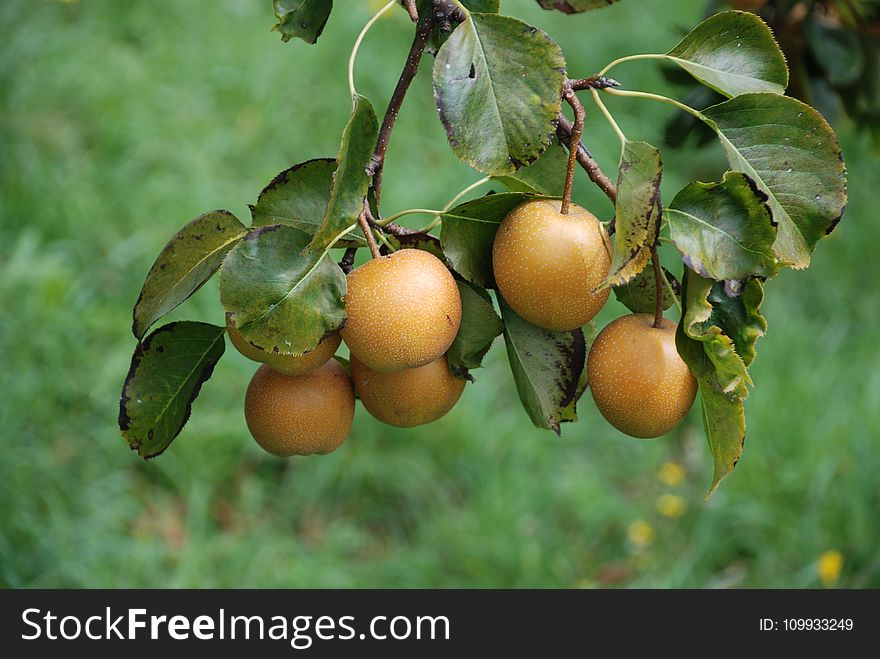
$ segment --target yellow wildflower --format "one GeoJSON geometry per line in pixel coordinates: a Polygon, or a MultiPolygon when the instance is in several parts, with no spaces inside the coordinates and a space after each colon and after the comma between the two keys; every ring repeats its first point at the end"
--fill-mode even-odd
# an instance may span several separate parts
{"type": "Polygon", "coordinates": [[[819,579],[824,586],[832,586],[836,584],[839,578],[843,564],[843,556],[838,550],[829,550],[822,553],[816,564],[816,569],[819,579]]]}
{"type": "Polygon", "coordinates": [[[684,481],[686,474],[684,467],[680,463],[670,461],[663,464],[659,470],[658,477],[662,484],[672,487],[681,485],[684,481]]]}
{"type": "Polygon", "coordinates": [[[685,513],[687,506],[686,501],[680,496],[672,494],[663,494],[658,497],[656,504],[657,509],[661,515],[671,518],[676,518],[680,517],[685,513]]]}
{"type": "Polygon", "coordinates": [[[629,541],[637,548],[642,549],[647,547],[652,544],[655,534],[653,528],[646,521],[639,519],[630,524],[627,532],[629,541]]]}

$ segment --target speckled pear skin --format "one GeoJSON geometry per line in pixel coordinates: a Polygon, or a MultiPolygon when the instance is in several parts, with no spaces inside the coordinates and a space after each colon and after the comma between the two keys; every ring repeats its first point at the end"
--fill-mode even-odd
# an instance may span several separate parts
{"type": "Polygon", "coordinates": [[[328,361],[335,353],[341,342],[341,337],[337,332],[327,336],[320,342],[316,348],[300,356],[277,354],[264,351],[250,344],[232,323],[228,315],[226,325],[228,335],[233,345],[242,355],[254,361],[268,364],[275,370],[286,375],[292,376],[305,374],[313,371],[328,361]]]}
{"type": "Polygon", "coordinates": [[[661,328],[653,328],[654,317],[650,314],[634,314],[621,317],[608,324],[598,335],[592,345],[588,358],[588,376],[589,388],[598,409],[608,422],[622,432],[635,438],[650,439],[666,434],[682,421],[693,404],[698,388],[697,382],[677,351],[675,343],[676,324],[664,318],[661,328]]]}
{"type": "Polygon", "coordinates": [[[347,319],[341,333],[352,354],[372,369],[383,372],[394,372],[427,364],[444,355],[452,343],[460,326],[462,310],[459,290],[450,272],[442,262],[430,253],[414,249],[402,249],[390,255],[375,258],[352,271],[348,276],[348,289],[345,299],[347,319]]]}
{"type": "Polygon", "coordinates": [[[508,214],[500,225],[493,244],[493,272],[499,292],[514,311],[533,325],[553,330],[568,331],[583,326],[593,318],[607,301],[610,289],[592,293],[607,277],[610,266],[609,250],[596,217],[584,208],[572,204],[567,215],[560,214],[561,200],[531,200],[518,205],[508,214]]]}
{"type": "Polygon", "coordinates": [[[264,364],[259,367],[251,380],[245,396],[245,416],[248,427],[256,442],[266,451],[279,457],[330,453],[342,445],[351,429],[355,406],[354,389],[349,374],[335,359],[331,360],[311,373],[293,377],[284,375],[264,364]]]}
{"type": "Polygon", "coordinates": [[[372,416],[387,424],[400,427],[412,427],[432,422],[442,417],[452,409],[460,398],[466,383],[464,379],[456,378],[449,369],[447,355],[422,366],[393,373],[382,373],[369,368],[352,355],[351,368],[354,385],[363,405],[372,416]]]}

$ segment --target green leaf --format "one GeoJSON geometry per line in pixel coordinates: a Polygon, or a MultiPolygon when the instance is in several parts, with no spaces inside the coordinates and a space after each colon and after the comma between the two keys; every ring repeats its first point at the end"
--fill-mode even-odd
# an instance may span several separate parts
{"type": "Polygon", "coordinates": [[[332,0],[273,0],[273,7],[275,15],[279,21],[272,29],[281,33],[282,41],[287,43],[292,37],[297,37],[310,44],[314,44],[323,31],[332,9],[332,0]]]}
{"type": "MultiPolygon", "coordinates": [[[[255,227],[284,224],[300,230],[311,238],[317,231],[325,215],[336,169],[336,160],[332,158],[319,158],[300,163],[281,172],[262,190],[255,205],[251,206],[252,222],[255,227]]],[[[341,247],[366,246],[365,240],[353,230],[346,238],[336,245],[341,247]]]]}
{"type": "Polygon", "coordinates": [[[709,183],[693,182],[679,192],[664,212],[671,239],[687,265],[704,277],[720,280],[741,280],[751,276],[771,277],[779,272],[773,247],[776,236],[776,228],[769,208],[766,203],[767,198],[746,175],[739,172],[727,172],[721,183],[709,183]]]}
{"type": "Polygon", "coordinates": [[[376,144],[378,129],[377,118],[370,102],[363,96],[355,95],[352,114],[343,132],[337,164],[326,210],[322,221],[309,246],[310,249],[322,249],[329,246],[334,239],[348,227],[356,222],[358,217],[363,210],[364,200],[367,194],[370,178],[365,169],[369,162],[376,144]]]}
{"type": "Polygon", "coordinates": [[[232,315],[232,321],[248,342],[264,351],[298,355],[314,349],[323,337],[341,327],[345,318],[344,298],[346,291],[346,276],[326,251],[307,250],[308,236],[283,224],[255,229],[228,254],[221,272],[220,287],[221,301],[225,310],[232,315]]]}
{"type": "Polygon", "coordinates": [[[217,362],[225,351],[224,328],[200,322],[182,321],[165,325],[150,334],[134,351],[129,372],[123,385],[120,401],[119,426],[123,436],[133,450],[137,450],[140,457],[151,458],[161,454],[181,431],[189,418],[193,402],[199,394],[202,384],[210,378],[217,362]]]}
{"type": "Polygon", "coordinates": [[[645,142],[627,140],[624,146],[618,172],[615,229],[612,262],[604,287],[622,284],[630,280],[643,270],[650,258],[650,252],[657,236],[659,221],[659,198],[662,167],[660,152],[653,146],[645,142]]]}
{"type": "MultiPolygon", "coordinates": [[[[633,313],[654,313],[656,304],[656,282],[653,268],[649,269],[646,268],[635,277],[627,283],[614,287],[614,292],[617,299],[633,313]]],[[[663,310],[669,309],[675,303],[675,299],[664,284],[661,290],[663,298],[663,310]]],[[[675,277],[667,270],[662,268],[674,291],[679,291],[679,284],[675,277]]]]}
{"type": "MultiPolygon", "coordinates": [[[[722,479],[731,473],[741,456],[745,439],[746,425],[743,399],[735,392],[727,393],[719,380],[715,366],[707,354],[702,343],[689,337],[685,331],[685,323],[681,322],[678,327],[676,335],[676,344],[678,352],[698,381],[701,399],[701,407],[706,437],[713,457],[714,469],[713,479],[707,495],[707,499],[714,493],[722,479]]],[[[685,269],[685,274],[682,285],[685,314],[689,312],[686,300],[691,297],[689,289],[690,279],[694,272],[685,269]]]]}
{"type": "Polygon", "coordinates": [[[798,269],[809,267],[811,254],[819,240],[833,230],[841,218],[846,204],[846,172],[837,138],[828,123],[812,107],[792,98],[766,92],[741,95],[706,109],[699,115],[718,135],[732,168],[749,176],[768,197],[768,203],[777,226],[777,235],[773,250],[783,263],[798,269]]]}
{"type": "Polygon", "coordinates": [[[716,378],[714,367],[699,342],[686,337],[680,325],[676,335],[677,350],[698,381],[701,400],[700,404],[707,441],[713,457],[714,470],[712,482],[707,494],[707,499],[716,491],[721,481],[732,472],[742,454],[746,429],[744,403],[737,395],[724,393],[716,378]]]}
{"type": "Polygon", "coordinates": [[[165,246],[150,269],[133,311],[133,334],[140,340],[157,320],[174,309],[194,293],[217,271],[227,253],[247,232],[245,226],[232,214],[223,209],[203,214],[182,228],[165,246]]]}
{"type": "Polygon", "coordinates": [[[584,335],[581,329],[565,332],[548,330],[531,325],[517,315],[499,296],[499,304],[504,324],[504,336],[510,365],[521,403],[536,427],[548,429],[560,434],[560,421],[571,419],[574,414],[571,404],[576,400],[586,357],[586,347],[584,335]]]}
{"type": "Polygon", "coordinates": [[[461,4],[465,6],[465,8],[472,12],[497,13],[500,7],[500,0],[462,0],[461,4]]]}
{"type": "Polygon", "coordinates": [[[545,10],[556,10],[566,14],[576,14],[608,6],[619,0],[537,0],[538,4],[545,10]]]}
{"type": "Polygon", "coordinates": [[[861,75],[865,67],[865,59],[858,33],[840,26],[831,25],[814,19],[804,22],[807,40],[814,56],[814,60],[825,72],[828,80],[832,85],[845,86],[855,83],[861,75]]]}
{"type": "Polygon", "coordinates": [[[687,336],[701,343],[707,356],[714,366],[717,383],[725,394],[734,393],[744,400],[748,395],[747,385],[752,384],[745,362],[738,354],[733,340],[718,323],[709,296],[717,282],[703,277],[692,271],[685,270],[688,284],[683,302],[685,309],[681,323],[687,336]]]}
{"type": "Polygon", "coordinates": [[[503,332],[504,326],[495,310],[490,296],[485,289],[463,281],[457,281],[462,303],[462,319],[458,333],[447,353],[450,366],[454,371],[459,372],[481,367],[483,358],[491,346],[495,338],[503,332]]]}
{"type": "Polygon", "coordinates": [[[492,245],[499,225],[511,210],[524,201],[536,197],[525,193],[511,192],[505,193],[491,194],[459,205],[444,213],[441,231],[441,243],[446,256],[454,270],[467,280],[485,288],[493,287],[494,283],[492,272],[492,245]]]}
{"type": "Polygon", "coordinates": [[[493,178],[514,192],[525,192],[556,197],[562,197],[567,168],[568,156],[566,149],[554,138],[550,145],[538,159],[513,173],[493,178]]]}
{"type": "Polygon", "coordinates": [[[729,295],[722,283],[718,282],[714,283],[707,299],[713,310],[709,321],[720,327],[724,334],[732,339],[737,353],[747,367],[751,365],[756,355],[755,347],[757,340],[765,335],[767,327],[766,319],[759,313],[764,297],[763,285],[759,279],[748,279],[741,292],[735,296],[729,295]]]}
{"type": "Polygon", "coordinates": [[[437,54],[433,72],[435,100],[451,146],[457,157],[483,173],[498,175],[511,172],[539,157],[555,131],[553,123],[561,106],[560,88],[565,78],[565,62],[561,49],[547,34],[516,19],[489,13],[471,13],[469,19],[459,24],[437,54]]]}
{"type": "Polygon", "coordinates": [[[784,56],[767,25],[755,14],[739,11],[727,11],[712,16],[698,25],[678,44],[666,54],[666,58],[676,63],[700,82],[728,97],[750,92],[768,92],[782,95],[788,83],[788,71],[784,56]]]}

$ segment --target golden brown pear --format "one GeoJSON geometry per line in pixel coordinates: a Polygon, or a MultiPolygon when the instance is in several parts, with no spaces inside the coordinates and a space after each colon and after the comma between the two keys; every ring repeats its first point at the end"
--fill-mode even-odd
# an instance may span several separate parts
{"type": "Polygon", "coordinates": [[[323,338],[316,348],[302,355],[288,355],[264,351],[249,343],[231,321],[231,317],[227,314],[226,326],[227,332],[234,347],[243,355],[249,359],[267,364],[275,370],[286,375],[300,375],[313,371],[328,361],[335,353],[342,341],[338,331],[323,338]]]}
{"type": "Polygon", "coordinates": [[[683,419],[693,404],[697,389],[697,382],[677,351],[675,343],[676,324],[663,318],[662,328],[653,328],[654,317],[650,314],[634,314],[621,317],[608,324],[599,334],[592,345],[588,359],[588,377],[589,387],[597,407],[606,420],[622,432],[637,438],[653,438],[667,433],[683,419]]]}
{"type": "Polygon", "coordinates": [[[572,204],[567,215],[560,214],[561,202],[552,200],[531,200],[518,205],[505,217],[496,234],[492,255],[494,276],[501,295],[514,311],[531,324],[548,329],[566,331],[583,326],[595,316],[608,299],[610,289],[592,293],[607,277],[610,266],[609,249],[597,218],[584,208],[572,204]]]}
{"type": "Polygon", "coordinates": [[[352,355],[351,370],[355,388],[364,406],[372,416],[390,425],[401,427],[411,427],[432,422],[442,417],[452,409],[459,399],[465,386],[465,380],[455,377],[450,370],[446,355],[425,365],[392,373],[382,373],[369,368],[352,355]]]}
{"type": "Polygon", "coordinates": [[[429,252],[413,249],[402,249],[390,255],[375,258],[352,271],[348,276],[348,287],[345,299],[347,319],[341,333],[352,354],[372,369],[383,372],[394,372],[427,364],[445,354],[458,332],[462,312],[460,294],[454,279],[444,264],[429,252]]]}
{"type": "Polygon", "coordinates": [[[245,416],[249,430],[259,445],[269,453],[281,457],[296,455],[324,454],[332,452],[344,442],[351,428],[355,406],[354,391],[349,374],[335,359],[331,360],[311,373],[292,377],[281,374],[265,364],[260,366],[252,378],[245,397],[245,416]]]}

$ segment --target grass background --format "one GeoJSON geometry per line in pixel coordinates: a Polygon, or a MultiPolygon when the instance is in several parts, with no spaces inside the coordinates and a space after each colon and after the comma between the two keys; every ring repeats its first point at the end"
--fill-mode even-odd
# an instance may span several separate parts
{"type": "MultiPolygon", "coordinates": [[[[437,424],[405,432],[381,426],[359,408],[348,444],[330,457],[278,461],[262,453],[247,434],[240,405],[253,365],[230,350],[202,391],[187,429],[161,458],[145,464],[129,451],[116,430],[119,390],[131,355],[130,309],[151,262],[171,234],[203,210],[226,207],[244,219],[260,188],[285,166],[310,158],[335,154],[349,107],[344,68],[353,39],[377,2],[339,3],[317,47],[278,41],[268,0],[112,1],[3,0],[0,11],[0,358],[0,585],[9,587],[358,586],[491,586],[808,587],[821,585],[815,565],[824,551],[841,552],[840,586],[880,586],[880,370],[876,324],[880,313],[875,192],[879,159],[852,124],[838,126],[850,171],[850,204],[844,224],[822,244],[809,271],[785,273],[769,285],[765,313],[771,325],[752,372],[757,386],[747,405],[749,432],[744,459],[708,505],[702,501],[712,470],[697,415],[672,434],[652,442],[632,441],[607,426],[586,397],[578,424],[565,427],[562,438],[532,429],[516,398],[500,340],[456,409],[437,424]]],[[[572,75],[588,75],[615,57],[637,51],[662,53],[699,19],[700,3],[681,0],[626,1],[597,13],[573,17],[541,11],[532,0],[505,0],[503,9],[549,31],[565,49],[572,75]]],[[[383,205],[386,213],[408,207],[436,207],[478,176],[452,157],[432,104],[427,65],[412,89],[389,149],[383,205]]],[[[357,68],[357,87],[381,108],[393,88],[412,30],[401,10],[380,21],[364,42],[357,68]]],[[[723,168],[718,148],[666,151],[666,199],[690,178],[715,179],[723,168]]],[[[668,108],[635,99],[608,99],[628,135],[659,143],[668,108]]],[[[586,138],[605,169],[613,170],[618,144],[590,103],[586,138]]],[[[207,286],[174,316],[223,322],[215,283],[207,286]]],[[[632,63],[614,71],[631,88],[661,90],[664,84],[653,63],[632,63]]],[[[607,218],[611,208],[580,174],[575,197],[607,218]]],[[[615,302],[602,311],[604,321],[624,312],[615,302]]]]}

